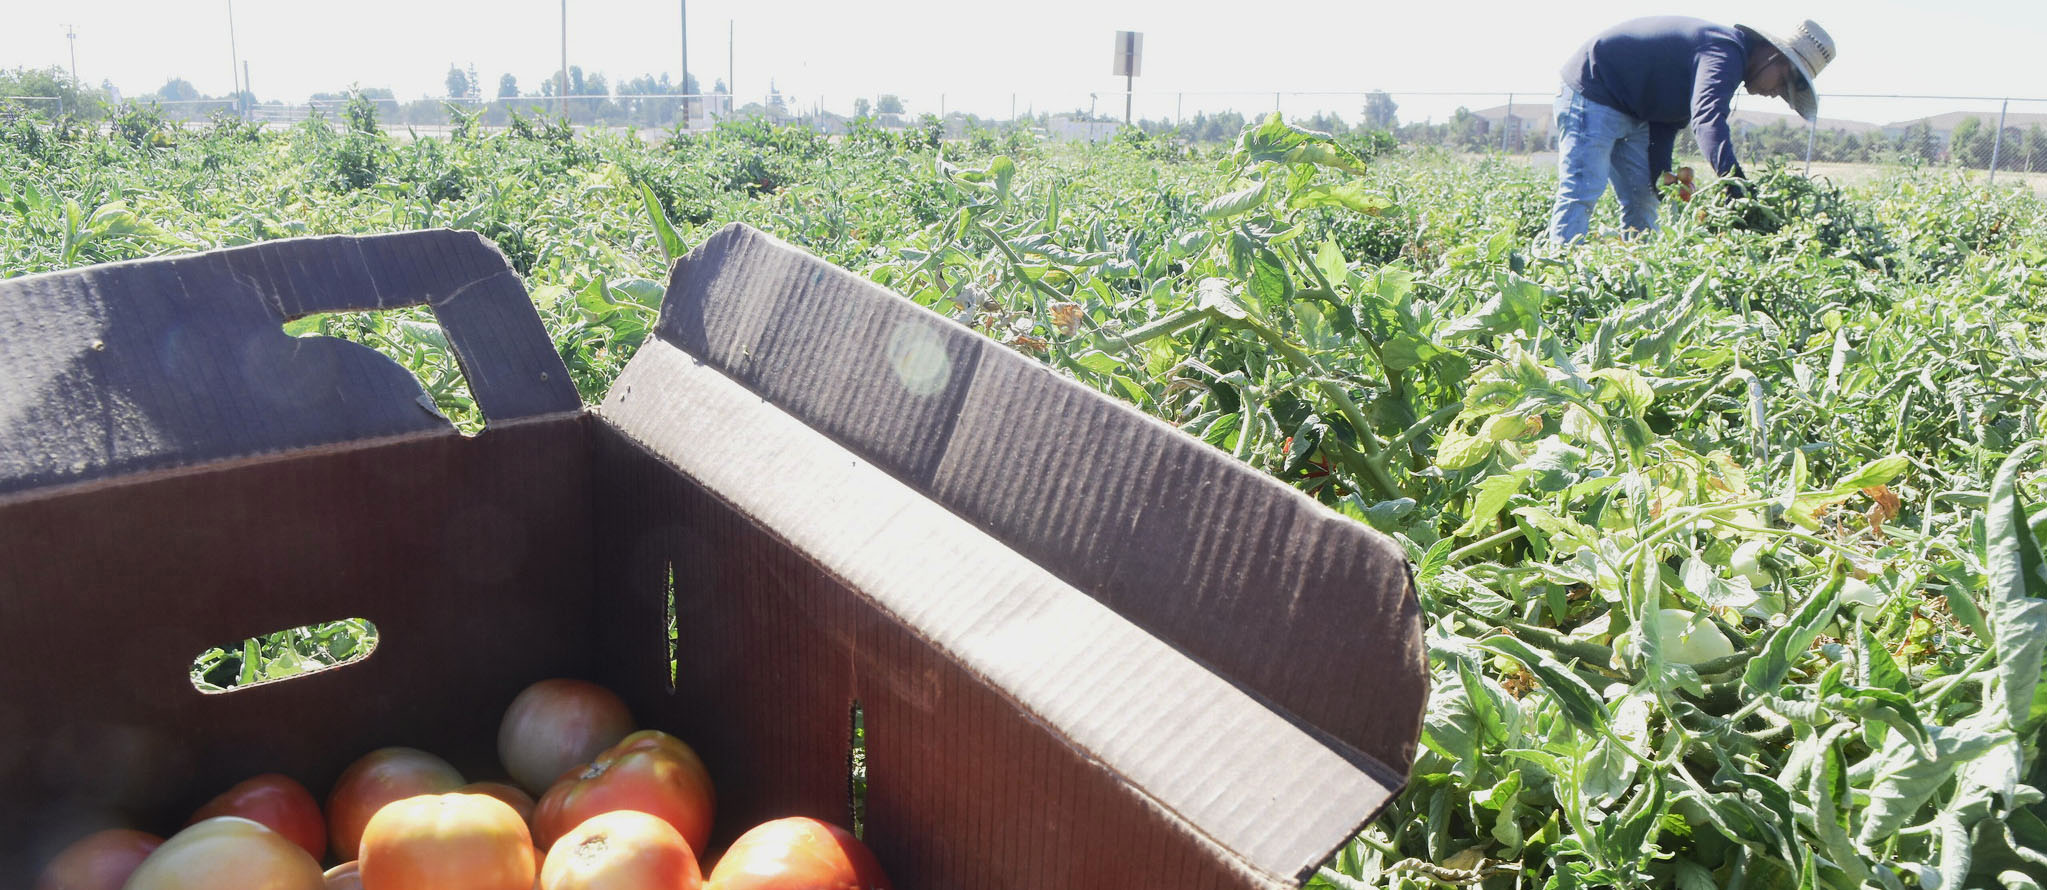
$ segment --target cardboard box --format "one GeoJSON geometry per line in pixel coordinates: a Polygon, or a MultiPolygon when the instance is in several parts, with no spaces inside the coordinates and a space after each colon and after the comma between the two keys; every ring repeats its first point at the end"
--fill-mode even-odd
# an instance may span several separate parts
{"type": "Polygon", "coordinates": [[[288,772],[320,794],[351,759],[394,743],[439,752],[476,779],[496,777],[495,724],[518,689],[545,676],[585,676],[621,692],[642,723],[684,737],[709,763],[721,796],[715,849],[757,821],[794,813],[848,823],[850,722],[856,707],[866,722],[866,837],[900,888],[1293,887],[1399,792],[1413,760],[1427,689],[1419,611],[1403,555],[1392,542],[1214,449],[857,277],[737,224],[677,263],[658,327],[598,407],[585,410],[515,274],[480,235],[450,231],[302,239],[0,281],[0,837],[0,884],[21,887],[49,853],[86,830],[125,823],[167,834],[210,795],[256,772],[288,772]],[[310,313],[417,305],[433,306],[489,424],[473,438],[452,430],[402,368],[356,343],[285,335],[281,323],[310,313]],[[203,649],[264,633],[348,616],[373,620],[382,640],[369,658],[311,675],[213,695],[194,689],[188,670],[203,649]]]}

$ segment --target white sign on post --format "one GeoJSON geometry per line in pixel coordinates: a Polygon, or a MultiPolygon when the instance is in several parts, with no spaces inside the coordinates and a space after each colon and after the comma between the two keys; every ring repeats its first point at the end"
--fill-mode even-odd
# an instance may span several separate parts
{"type": "Polygon", "coordinates": [[[1127,31],[1118,31],[1116,35],[1113,75],[1131,77],[1140,75],[1143,36],[1141,32],[1127,31]]]}

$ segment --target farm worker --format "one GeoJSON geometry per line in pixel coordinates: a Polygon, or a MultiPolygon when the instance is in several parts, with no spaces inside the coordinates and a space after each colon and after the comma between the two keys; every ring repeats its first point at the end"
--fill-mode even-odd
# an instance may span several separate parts
{"type": "Polygon", "coordinates": [[[1782,98],[1807,122],[1817,118],[1817,101],[1812,80],[1835,56],[1835,42],[1819,25],[1807,19],[1786,39],[1744,25],[1725,26],[1694,18],[1667,16],[1632,19],[1597,34],[1572,55],[1562,69],[1563,85],[1554,104],[1558,138],[1558,188],[1551,215],[1551,241],[1566,244],[1586,235],[1591,211],[1611,180],[1628,229],[1648,231],[1657,228],[1658,186],[1679,182],[1682,196],[1690,196],[1689,167],[1672,175],[1672,155],[1677,132],[1689,123],[1704,157],[1718,176],[1743,177],[1730,138],[1728,118],[1735,88],[1745,83],[1750,94],[1782,98]]]}

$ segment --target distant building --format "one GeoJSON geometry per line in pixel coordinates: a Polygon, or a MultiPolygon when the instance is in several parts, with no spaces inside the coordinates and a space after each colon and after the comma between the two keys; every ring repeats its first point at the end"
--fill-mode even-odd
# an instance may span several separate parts
{"type": "Polygon", "coordinates": [[[1550,149],[1551,105],[1547,102],[1530,101],[1473,110],[1472,114],[1484,120],[1486,125],[1485,131],[1492,143],[1511,152],[1537,151],[1550,149]]]}
{"type": "Polygon", "coordinates": [[[1123,125],[1114,121],[1093,121],[1077,120],[1069,115],[1053,115],[1046,128],[1047,138],[1053,141],[1083,141],[1093,143],[1103,142],[1113,138],[1123,125]]]}
{"type": "MultiPolygon", "coordinates": [[[[1760,111],[1737,110],[1729,115],[1730,129],[1739,134],[1750,130],[1767,128],[1780,123],[1794,129],[1805,130],[1809,125],[1795,114],[1760,111]]],[[[1817,125],[1820,130],[1837,131],[1852,135],[1863,136],[1879,133],[1883,128],[1878,125],[1865,122],[1821,117],[1817,125]]]]}

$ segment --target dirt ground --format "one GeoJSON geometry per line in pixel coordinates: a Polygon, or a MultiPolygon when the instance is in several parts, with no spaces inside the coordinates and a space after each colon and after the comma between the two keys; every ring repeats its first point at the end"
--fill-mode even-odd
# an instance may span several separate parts
{"type": "MultiPolygon", "coordinates": [[[[1816,178],[1826,178],[1839,185],[1851,186],[1867,182],[1900,169],[1896,165],[1848,163],[1814,162],[1811,166],[1811,175],[1816,178]]],[[[1995,183],[1996,187],[2029,187],[2037,195],[2047,199],[2047,173],[2020,173],[2006,170],[1997,172],[1995,183]]],[[[1978,184],[1988,184],[1989,180],[1986,171],[1939,168],[1934,172],[1946,176],[1963,176],[1978,184]]],[[[1553,152],[1526,155],[1529,165],[1536,170],[1554,171],[1557,157],[1553,152]]],[[[1804,162],[1794,162],[1791,169],[1804,170],[1804,162]]]]}

